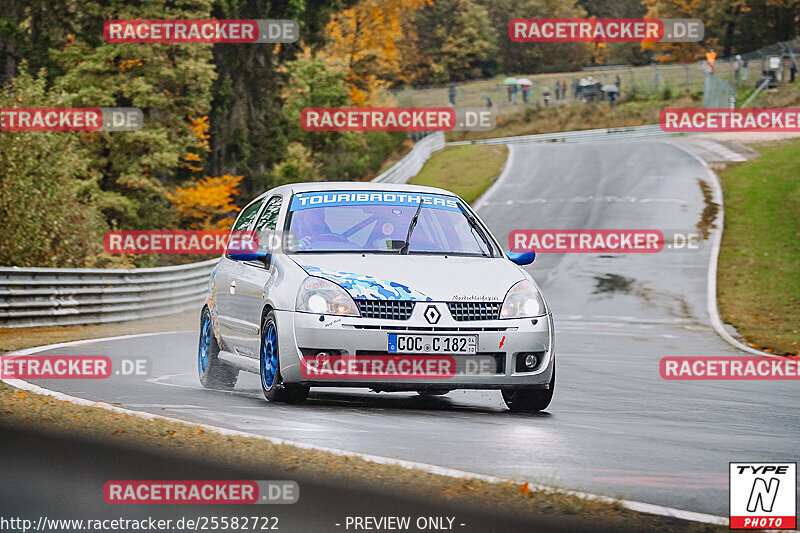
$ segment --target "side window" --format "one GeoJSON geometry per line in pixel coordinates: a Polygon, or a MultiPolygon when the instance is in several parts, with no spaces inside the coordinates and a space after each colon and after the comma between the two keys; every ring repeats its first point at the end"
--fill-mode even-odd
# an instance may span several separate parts
{"type": "Polygon", "coordinates": [[[282,196],[273,196],[267,203],[254,229],[255,233],[259,235],[262,230],[275,230],[277,221],[281,206],[282,200],[282,196]]]}
{"type": "MultiPolygon", "coordinates": [[[[240,214],[231,231],[246,231],[250,224],[257,214],[263,202],[259,201],[247,206],[240,214]]],[[[229,258],[230,257],[226,252],[225,256],[229,258]]]]}
{"type": "Polygon", "coordinates": [[[255,202],[244,209],[235,223],[231,231],[245,231],[257,214],[262,202],[255,202]]]}

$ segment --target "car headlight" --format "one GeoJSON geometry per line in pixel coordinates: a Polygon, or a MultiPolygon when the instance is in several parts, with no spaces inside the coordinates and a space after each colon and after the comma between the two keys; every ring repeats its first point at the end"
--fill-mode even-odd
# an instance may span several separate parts
{"type": "Polygon", "coordinates": [[[515,284],[507,293],[501,308],[500,319],[513,318],[529,318],[543,316],[545,313],[545,305],[542,296],[533,283],[527,280],[523,280],[515,284]]]}
{"type": "Polygon", "coordinates": [[[348,293],[341,286],[322,278],[310,276],[305,279],[297,294],[296,303],[296,311],[325,315],[361,316],[354,301],[348,293]]]}

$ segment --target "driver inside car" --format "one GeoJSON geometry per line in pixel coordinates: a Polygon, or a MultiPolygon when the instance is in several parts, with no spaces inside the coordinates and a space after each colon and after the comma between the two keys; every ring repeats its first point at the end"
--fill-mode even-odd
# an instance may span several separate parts
{"type": "Polygon", "coordinates": [[[311,209],[299,212],[294,215],[297,219],[298,225],[298,234],[299,236],[298,245],[300,249],[311,249],[313,241],[321,235],[333,233],[325,219],[324,207],[323,208],[311,209]]]}

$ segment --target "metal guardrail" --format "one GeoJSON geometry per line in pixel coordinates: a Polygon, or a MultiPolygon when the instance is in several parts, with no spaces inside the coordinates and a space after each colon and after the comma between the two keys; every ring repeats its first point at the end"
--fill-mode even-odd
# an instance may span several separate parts
{"type": "Polygon", "coordinates": [[[96,269],[0,267],[0,327],[18,328],[103,323],[161,316],[200,306],[204,298],[210,274],[219,260],[213,259],[192,264],[153,268],[121,269],[96,269]]]}
{"type": "Polygon", "coordinates": [[[662,131],[658,124],[631,127],[608,128],[574,131],[496,138],[471,141],[459,141],[447,142],[448,146],[473,144],[480,145],[519,144],[545,142],[566,142],[570,143],[591,142],[610,140],[656,137],[679,135],[679,133],[662,131]]]}
{"type": "Polygon", "coordinates": [[[440,131],[428,135],[418,142],[410,152],[402,159],[390,168],[373,179],[373,182],[392,183],[404,183],[414,176],[420,171],[431,154],[445,147],[445,140],[444,133],[440,131]]]}

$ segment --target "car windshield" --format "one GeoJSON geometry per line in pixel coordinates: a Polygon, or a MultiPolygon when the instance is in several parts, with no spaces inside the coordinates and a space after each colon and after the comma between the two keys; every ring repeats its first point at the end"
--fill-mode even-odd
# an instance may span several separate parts
{"type": "Polygon", "coordinates": [[[412,220],[419,208],[419,215],[409,241],[408,253],[449,254],[487,256],[494,255],[489,239],[477,222],[472,223],[458,199],[452,196],[396,192],[356,191],[324,191],[326,192],[299,193],[294,196],[290,207],[289,240],[287,251],[296,253],[311,252],[373,252],[400,253],[405,244],[412,220]]]}

